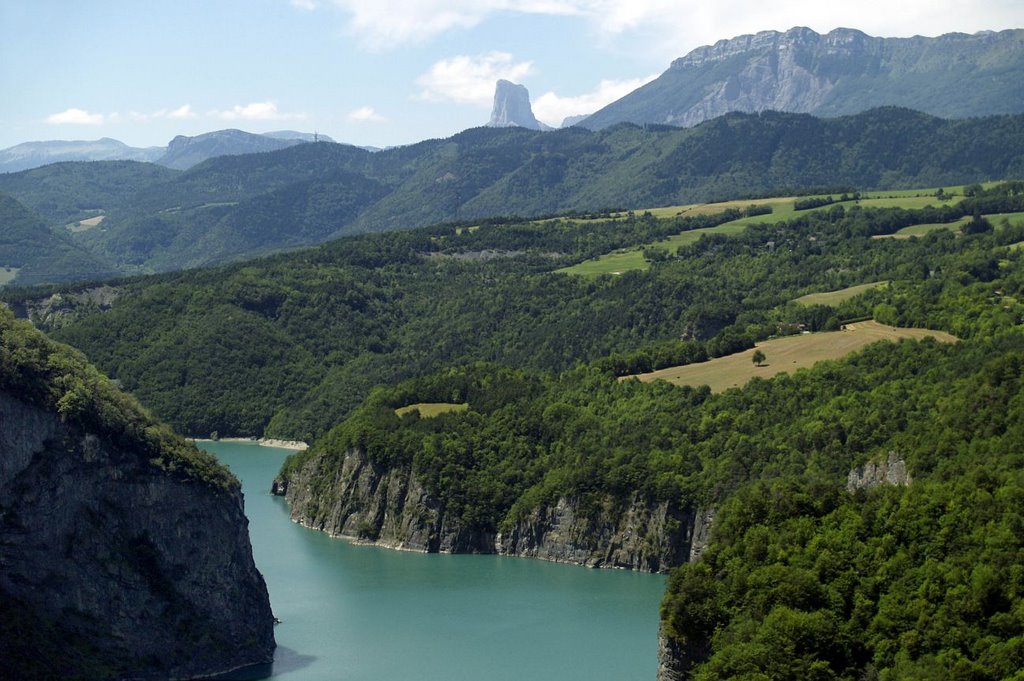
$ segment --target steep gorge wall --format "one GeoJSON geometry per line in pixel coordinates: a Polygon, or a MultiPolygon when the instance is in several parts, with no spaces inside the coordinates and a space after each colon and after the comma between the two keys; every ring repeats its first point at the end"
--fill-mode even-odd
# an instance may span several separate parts
{"type": "Polygon", "coordinates": [[[477,531],[464,527],[459,518],[447,510],[408,469],[388,469],[372,463],[358,449],[346,452],[337,471],[329,471],[322,457],[313,457],[287,480],[275,481],[273,493],[287,496],[293,520],[335,536],[346,537],[397,549],[428,552],[487,553],[535,558],[594,567],[609,567],[661,572],[690,559],[692,551],[699,553],[707,538],[708,514],[688,508],[677,508],[666,502],[652,503],[637,494],[623,503],[607,499],[596,507],[584,507],[578,499],[560,498],[554,504],[532,509],[504,531],[496,533],[477,531]]]}
{"type": "Polygon", "coordinates": [[[22,400],[17,394],[0,390],[0,648],[4,650],[3,673],[15,678],[199,678],[272,661],[274,647],[273,618],[265,585],[253,562],[241,492],[236,486],[225,488],[162,470],[127,448],[65,423],[58,415],[22,400]]]}

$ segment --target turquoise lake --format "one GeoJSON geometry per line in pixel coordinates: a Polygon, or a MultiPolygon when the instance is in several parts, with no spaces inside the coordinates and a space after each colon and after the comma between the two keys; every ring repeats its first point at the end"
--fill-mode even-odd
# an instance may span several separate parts
{"type": "Polygon", "coordinates": [[[656,673],[658,607],[665,583],[662,576],[614,570],[596,570],[535,560],[490,556],[419,554],[351,544],[291,523],[285,500],[269,495],[271,481],[289,451],[247,443],[199,443],[231,468],[242,483],[256,564],[266,579],[275,615],[283,621],[275,630],[278,646],[272,678],[287,681],[522,681],[654,680],[656,673]]]}

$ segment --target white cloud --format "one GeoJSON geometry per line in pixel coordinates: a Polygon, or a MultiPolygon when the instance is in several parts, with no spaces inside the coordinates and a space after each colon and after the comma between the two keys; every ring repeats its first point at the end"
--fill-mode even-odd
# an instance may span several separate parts
{"type": "Polygon", "coordinates": [[[96,113],[91,113],[85,110],[77,108],[69,108],[64,111],[47,116],[46,121],[47,123],[59,125],[69,124],[82,125],[102,125],[104,122],[104,115],[96,113]]]}
{"type": "Polygon", "coordinates": [[[195,119],[200,116],[192,110],[190,104],[186,104],[165,114],[167,118],[180,120],[191,119],[195,119]]]}
{"type": "Polygon", "coordinates": [[[348,115],[348,120],[355,122],[380,122],[386,120],[383,116],[376,112],[375,109],[369,106],[364,106],[351,111],[348,115]]]}
{"type": "Polygon", "coordinates": [[[308,11],[312,11],[317,9],[317,3],[313,0],[290,0],[290,4],[294,7],[303,10],[308,11]]]}
{"type": "Polygon", "coordinates": [[[473,56],[461,55],[435,62],[428,71],[417,78],[417,83],[422,89],[418,97],[430,101],[446,101],[488,107],[492,104],[496,80],[502,79],[519,82],[534,70],[531,61],[516,62],[511,54],[502,52],[491,52],[483,55],[473,56]]]}
{"type": "Polygon", "coordinates": [[[210,111],[209,115],[228,121],[266,121],[301,120],[307,116],[303,113],[287,113],[279,111],[275,102],[271,101],[253,102],[244,106],[238,105],[229,110],[217,111],[210,111]]]}
{"type": "Polygon", "coordinates": [[[593,113],[610,103],[622,97],[657,77],[656,73],[643,78],[624,80],[602,80],[596,90],[579,96],[562,97],[552,92],[544,93],[533,102],[532,107],[537,118],[551,126],[558,127],[566,117],[570,116],[593,113]]]}
{"type": "MultiPolygon", "coordinates": [[[[821,33],[840,27],[858,28],[872,35],[887,36],[935,35],[953,31],[972,32],[984,29],[998,29],[1021,26],[1024,16],[1020,0],[904,0],[896,4],[889,0],[820,0],[814,4],[801,0],[780,0],[756,3],[748,0],[519,0],[332,0],[333,4],[348,15],[347,30],[369,49],[384,50],[427,42],[448,31],[472,28],[501,13],[570,16],[579,17],[601,40],[620,49],[639,50],[663,60],[677,57],[702,44],[762,30],[786,30],[795,26],[807,26],[821,33]]],[[[293,0],[293,4],[313,4],[313,0],[293,0]]]]}
{"type": "Polygon", "coordinates": [[[348,29],[364,46],[374,50],[394,49],[404,45],[422,43],[450,30],[473,28],[494,12],[558,15],[575,15],[581,13],[580,7],[586,3],[579,0],[334,0],[334,4],[350,15],[348,29]]]}

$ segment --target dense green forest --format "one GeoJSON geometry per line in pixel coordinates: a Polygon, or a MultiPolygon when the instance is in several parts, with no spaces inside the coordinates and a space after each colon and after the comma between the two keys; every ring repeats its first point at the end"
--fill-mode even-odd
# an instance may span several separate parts
{"type": "Polygon", "coordinates": [[[58,226],[103,212],[102,224],[71,235],[77,244],[127,274],[208,265],[318,243],[349,234],[414,228],[446,221],[478,220],[505,215],[531,217],[610,208],[645,208],[771,194],[813,187],[901,188],[958,184],[1024,175],[1019,149],[1024,145],[1024,115],[947,121],[904,109],[884,108],[833,120],[785,113],[730,114],[691,128],[621,125],[597,132],[573,128],[544,133],[517,128],[477,128],[450,137],[377,152],[332,143],[302,144],[274,152],[214,158],[184,172],[133,162],[61,163],[20,173],[0,174],[0,189],[58,226]]]}
{"type": "Polygon", "coordinates": [[[132,397],[124,393],[87,361],[80,352],[52,341],[23,320],[16,320],[9,310],[0,308],[0,390],[11,392],[22,400],[59,415],[65,422],[80,426],[87,432],[95,433],[137,455],[151,464],[178,475],[200,479],[219,487],[238,486],[237,480],[208,453],[185,441],[164,424],[157,421],[132,397]]]}
{"type": "MultiPolygon", "coordinates": [[[[1022,203],[1019,186],[1011,183],[950,207],[914,211],[834,206],[782,223],[753,226],[737,237],[707,237],[647,271],[589,280],[554,273],[558,267],[616,248],[728,219],[732,214],[660,220],[640,214],[583,226],[572,220],[484,224],[474,231],[448,226],[346,239],[316,249],[223,268],[176,273],[122,283],[118,301],[110,311],[49,319],[53,337],[75,345],[161,417],[189,434],[261,435],[311,440],[345,418],[375,387],[465,363],[485,360],[519,368],[564,371],[581,362],[598,361],[615,374],[676,362],[681,353],[692,361],[748,347],[756,340],[799,328],[822,329],[831,320],[872,314],[877,306],[882,321],[935,326],[963,335],[962,311],[905,309],[904,288],[924,284],[950,297],[965,280],[986,280],[998,274],[997,246],[1024,240],[1018,227],[1000,228],[958,238],[949,232],[911,240],[870,239],[910,223],[958,219],[965,211],[1004,212],[1022,203]],[[836,309],[788,304],[798,295],[884,279],[898,283],[836,309]]],[[[10,292],[9,301],[27,295],[10,292]]]]}
{"type": "MultiPolygon", "coordinates": [[[[876,449],[895,451],[906,458],[914,480],[908,487],[882,487],[850,494],[816,466],[745,485],[722,506],[711,547],[699,563],[684,565],[672,574],[662,609],[663,627],[698,679],[1019,679],[1024,668],[1024,533],[1024,460],[1022,335],[1019,326],[978,342],[965,342],[953,361],[931,360],[925,352],[910,360],[924,380],[897,381],[879,390],[897,401],[872,399],[861,426],[898,424],[876,449]],[[909,399],[914,404],[909,413],[897,403],[909,399]]],[[[791,441],[804,449],[807,434],[796,431],[791,441]]],[[[845,450],[841,428],[829,434],[845,450]]]]}
{"type": "MultiPolygon", "coordinates": [[[[569,263],[735,218],[738,213],[662,219],[640,213],[590,222],[495,220],[349,238],[310,250],[235,265],[122,281],[112,310],[88,308],[45,317],[49,333],[76,346],[160,416],[187,432],[318,438],[311,449],[288,460],[283,476],[315,457],[321,462],[315,497],[328,500],[345,451],[358,446],[376,466],[408,468],[465,528],[493,533],[557,497],[574,497],[582,511],[609,503],[627,504],[632,495],[719,511],[704,560],[674,570],[663,606],[663,631],[697,678],[805,679],[1012,678],[1022,663],[1021,519],[1021,375],[1024,370],[1024,228],[997,216],[1024,211],[1024,183],[1010,182],[973,191],[960,203],[913,210],[825,204],[785,221],[756,223],[737,236],[707,236],[640,271],[588,280],[555,272],[569,263]],[[876,344],[855,355],[715,395],[706,388],[618,380],[617,375],[726,354],[773,335],[833,328],[845,320],[872,317],[886,323],[948,330],[962,340],[954,345],[927,341],[876,344]],[[908,486],[844,491],[848,470],[891,453],[904,458],[914,481],[908,486]],[[834,307],[798,305],[800,294],[890,280],[834,307]],[[919,239],[874,239],[909,225],[953,222],[973,216],[961,231],[937,230],[919,239]],[[395,409],[423,402],[467,403],[470,408],[427,418],[395,409]]],[[[27,310],[53,288],[4,294],[27,310]]]]}

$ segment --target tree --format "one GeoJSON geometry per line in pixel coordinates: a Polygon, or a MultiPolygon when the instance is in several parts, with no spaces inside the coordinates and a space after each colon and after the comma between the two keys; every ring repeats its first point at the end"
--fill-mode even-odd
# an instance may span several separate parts
{"type": "Polygon", "coordinates": [[[758,348],[753,354],[752,358],[752,362],[758,367],[762,366],[766,359],[765,354],[758,348]]]}

